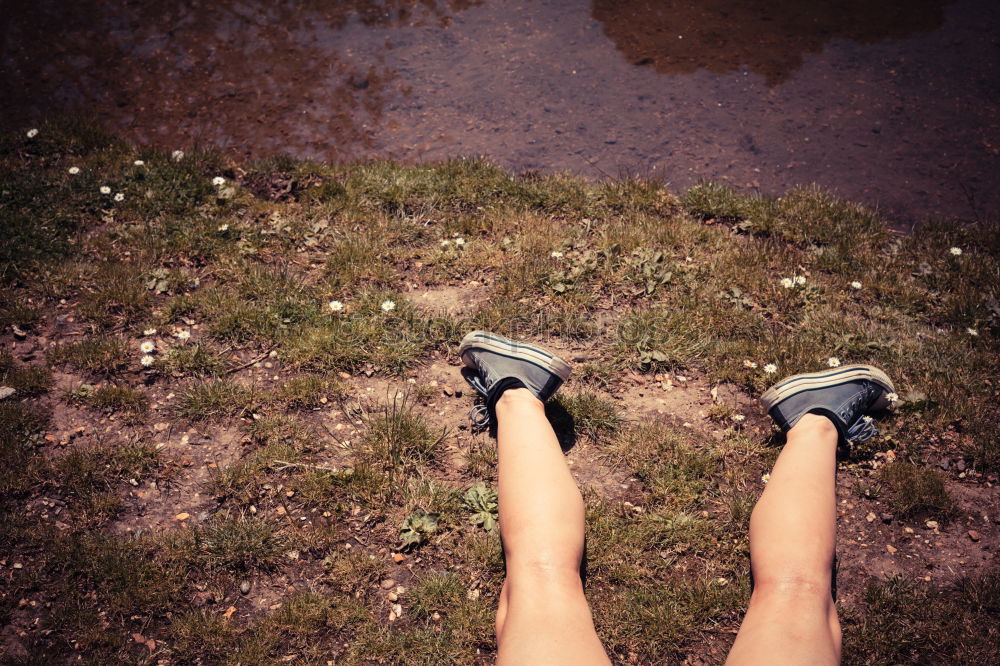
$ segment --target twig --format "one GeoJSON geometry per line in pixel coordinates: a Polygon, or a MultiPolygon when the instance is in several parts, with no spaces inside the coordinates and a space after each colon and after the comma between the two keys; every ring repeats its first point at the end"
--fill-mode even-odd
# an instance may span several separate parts
{"type": "Polygon", "coordinates": [[[270,353],[273,349],[273,347],[267,350],[262,355],[251,360],[239,366],[230,369],[225,372],[226,375],[234,373],[247,368],[263,360],[268,357],[270,353]]]}
{"type": "Polygon", "coordinates": [[[306,468],[337,473],[343,471],[336,468],[300,463],[296,463],[280,460],[274,460],[272,464],[281,465],[273,468],[276,471],[281,471],[291,467],[306,468]]]}

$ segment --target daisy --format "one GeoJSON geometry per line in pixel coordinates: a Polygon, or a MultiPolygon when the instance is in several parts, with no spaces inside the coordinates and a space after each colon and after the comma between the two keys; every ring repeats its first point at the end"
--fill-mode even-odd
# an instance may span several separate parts
{"type": "Polygon", "coordinates": [[[149,367],[153,365],[155,361],[154,357],[150,355],[145,355],[141,357],[140,362],[143,367],[149,367]]]}
{"type": "Polygon", "coordinates": [[[134,166],[141,167],[145,165],[144,161],[140,159],[138,159],[133,162],[134,166]]]}
{"type": "Polygon", "coordinates": [[[99,190],[101,194],[107,195],[111,193],[111,188],[108,186],[100,186],[99,190]]]}
{"type": "Polygon", "coordinates": [[[781,286],[786,289],[792,288],[794,284],[793,280],[789,278],[782,278],[780,282],[781,286]]]}
{"type": "Polygon", "coordinates": [[[853,281],[849,284],[853,289],[858,290],[862,289],[862,283],[859,281],[853,281]]]}
{"type": "Polygon", "coordinates": [[[766,473],[762,475],[761,479],[762,483],[766,484],[768,483],[770,479],[770,473],[766,473]]]}
{"type": "Polygon", "coordinates": [[[890,404],[897,402],[899,399],[899,397],[897,393],[893,392],[886,395],[886,398],[890,404]]]}
{"type": "Polygon", "coordinates": [[[333,312],[337,313],[343,311],[345,307],[341,301],[337,300],[332,300],[328,305],[329,309],[333,312]]]}
{"type": "Polygon", "coordinates": [[[460,237],[458,237],[454,239],[454,243],[458,246],[462,246],[466,243],[465,242],[464,238],[460,237]]]}
{"type": "Polygon", "coordinates": [[[868,415],[864,415],[861,420],[865,423],[869,423],[872,422],[873,418],[872,417],[868,415]]]}
{"type": "Polygon", "coordinates": [[[227,224],[223,224],[219,226],[217,230],[220,232],[224,232],[228,231],[229,227],[229,225],[227,224]]]}
{"type": "Polygon", "coordinates": [[[777,369],[776,364],[770,363],[765,365],[763,369],[766,374],[772,374],[776,373],[777,369]]]}
{"type": "Polygon", "coordinates": [[[804,285],[806,282],[806,278],[803,276],[795,276],[794,281],[795,285],[804,285]]]}
{"type": "Polygon", "coordinates": [[[68,169],[68,173],[72,175],[77,175],[80,171],[79,167],[75,166],[73,166],[68,169]]]}
{"type": "Polygon", "coordinates": [[[970,327],[966,329],[966,330],[969,335],[974,336],[974,337],[979,335],[979,333],[977,329],[970,327]]]}
{"type": "Polygon", "coordinates": [[[143,334],[145,336],[151,336],[156,335],[158,329],[154,328],[144,329],[143,334]]]}
{"type": "Polygon", "coordinates": [[[960,256],[963,252],[961,248],[957,247],[951,247],[950,249],[950,253],[955,256],[960,256]]]}
{"type": "Polygon", "coordinates": [[[841,361],[836,357],[830,357],[827,362],[827,364],[831,367],[838,367],[841,365],[841,361]]]}
{"type": "Polygon", "coordinates": [[[447,239],[443,239],[440,244],[442,247],[446,247],[450,245],[451,241],[447,239]]]}
{"type": "Polygon", "coordinates": [[[757,368],[757,363],[751,360],[744,360],[743,365],[745,366],[744,367],[752,369],[757,368]]]}
{"type": "Polygon", "coordinates": [[[120,202],[124,201],[125,197],[124,193],[118,192],[120,193],[116,193],[114,197],[114,201],[119,202],[120,202]]]}
{"type": "Polygon", "coordinates": [[[737,422],[741,422],[745,420],[745,415],[741,414],[734,414],[733,416],[732,414],[732,419],[737,422]]]}
{"type": "Polygon", "coordinates": [[[140,344],[140,349],[144,354],[148,354],[152,353],[155,349],[155,344],[151,341],[145,341],[140,344]]]}
{"type": "Polygon", "coordinates": [[[180,150],[173,151],[171,156],[174,161],[177,162],[181,161],[184,157],[184,152],[180,150]]]}
{"type": "Polygon", "coordinates": [[[175,335],[177,338],[183,341],[190,338],[190,331],[183,329],[176,331],[175,335]]]}
{"type": "Polygon", "coordinates": [[[225,178],[221,176],[217,176],[212,179],[212,184],[216,187],[222,187],[226,182],[225,178]]]}
{"type": "Polygon", "coordinates": [[[381,305],[381,309],[386,312],[389,312],[395,309],[396,305],[394,301],[390,300],[384,300],[381,305]]]}
{"type": "Polygon", "coordinates": [[[34,138],[38,135],[39,131],[37,128],[33,128],[29,130],[28,130],[26,134],[27,138],[32,139],[30,138],[34,138]]]}
{"type": "Polygon", "coordinates": [[[558,251],[552,251],[551,253],[551,257],[554,258],[561,258],[564,256],[562,252],[558,251]]]}

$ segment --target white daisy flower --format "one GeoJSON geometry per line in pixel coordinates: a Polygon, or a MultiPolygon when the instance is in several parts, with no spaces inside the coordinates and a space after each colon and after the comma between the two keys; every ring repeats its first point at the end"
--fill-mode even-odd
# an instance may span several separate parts
{"type": "Polygon", "coordinates": [[[154,328],[144,329],[143,334],[145,336],[151,336],[156,335],[158,329],[154,328]]]}
{"type": "Polygon", "coordinates": [[[765,365],[763,369],[766,374],[772,374],[776,373],[777,369],[776,364],[770,363],[765,365]]]}
{"type": "Polygon", "coordinates": [[[140,344],[140,349],[144,354],[148,354],[152,353],[155,349],[155,344],[151,341],[145,341],[140,344]]]}
{"type": "Polygon", "coordinates": [[[886,398],[890,404],[898,401],[899,397],[897,393],[893,392],[886,395],[886,398]]]}
{"type": "Polygon", "coordinates": [[[841,365],[841,361],[836,357],[830,357],[827,362],[827,364],[831,367],[838,367],[841,365]]]}
{"type": "Polygon", "coordinates": [[[345,307],[341,301],[337,300],[332,300],[328,305],[329,309],[333,312],[342,312],[345,307]]]}
{"type": "Polygon", "coordinates": [[[381,303],[381,309],[386,312],[389,312],[395,309],[396,305],[394,301],[390,300],[386,300],[381,303]]]}
{"type": "Polygon", "coordinates": [[[795,276],[794,279],[794,283],[797,285],[804,285],[806,282],[806,278],[803,276],[795,276]]]}
{"type": "Polygon", "coordinates": [[[450,245],[451,241],[447,239],[443,239],[440,244],[442,247],[446,247],[450,245]]]}
{"type": "Polygon", "coordinates": [[[80,172],[80,168],[76,166],[73,166],[68,169],[68,173],[72,175],[76,175],[80,172]]]}
{"type": "Polygon", "coordinates": [[[172,152],[171,156],[174,161],[177,162],[181,161],[184,157],[185,153],[181,150],[176,150],[172,152]]]}
{"type": "Polygon", "coordinates": [[[34,138],[38,135],[39,131],[37,128],[33,128],[29,130],[28,130],[26,134],[27,138],[32,139],[30,138],[34,138]]]}
{"type": "Polygon", "coordinates": [[[181,329],[175,333],[175,337],[183,341],[189,339],[191,335],[189,331],[185,329],[181,329]]]}
{"type": "Polygon", "coordinates": [[[873,419],[872,417],[868,415],[864,415],[861,420],[865,423],[870,423],[873,419]]]}
{"type": "Polygon", "coordinates": [[[979,333],[977,329],[970,327],[966,329],[966,330],[969,335],[974,336],[974,337],[979,335],[979,333]]]}
{"type": "Polygon", "coordinates": [[[963,252],[961,248],[957,247],[951,247],[950,249],[950,253],[955,256],[960,256],[963,252]]]}
{"type": "Polygon", "coordinates": [[[125,196],[124,193],[119,192],[114,195],[114,201],[117,202],[121,202],[125,200],[125,196]]]}
{"type": "Polygon", "coordinates": [[[140,362],[143,367],[148,367],[152,366],[155,362],[155,358],[150,355],[145,355],[141,357],[140,362]]]}
{"type": "Polygon", "coordinates": [[[561,258],[564,256],[562,252],[558,251],[552,251],[551,253],[551,257],[554,258],[561,258]]]}
{"type": "Polygon", "coordinates": [[[735,414],[731,417],[733,421],[740,422],[741,422],[745,420],[745,415],[741,414],[735,414]]]}
{"type": "Polygon", "coordinates": [[[744,367],[752,369],[757,368],[758,364],[755,362],[751,360],[748,359],[743,362],[744,367]]]}
{"type": "Polygon", "coordinates": [[[454,243],[458,246],[462,246],[466,243],[465,242],[464,238],[460,237],[458,237],[454,239],[454,243]]]}
{"type": "Polygon", "coordinates": [[[220,232],[224,232],[228,231],[230,225],[226,224],[222,224],[216,229],[220,232]]]}
{"type": "Polygon", "coordinates": [[[793,279],[788,278],[782,278],[780,282],[781,286],[786,289],[791,289],[794,285],[793,279]]]}
{"type": "Polygon", "coordinates": [[[145,165],[144,161],[140,159],[138,159],[133,162],[134,166],[141,167],[145,165]]]}
{"type": "Polygon", "coordinates": [[[853,281],[849,284],[853,289],[858,290],[862,289],[863,284],[859,281],[853,281]]]}
{"type": "Polygon", "coordinates": [[[225,178],[221,176],[217,176],[212,179],[212,184],[216,187],[222,187],[226,182],[225,178]]]}
{"type": "Polygon", "coordinates": [[[768,483],[770,479],[770,473],[766,473],[762,475],[761,479],[762,483],[766,484],[768,483]]]}
{"type": "Polygon", "coordinates": [[[108,186],[101,186],[98,191],[102,194],[107,195],[111,193],[111,188],[108,186]]]}

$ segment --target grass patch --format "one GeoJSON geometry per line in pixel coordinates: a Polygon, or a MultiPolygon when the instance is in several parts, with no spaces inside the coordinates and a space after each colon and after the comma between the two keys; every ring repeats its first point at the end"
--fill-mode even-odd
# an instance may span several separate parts
{"type": "Polygon", "coordinates": [[[79,387],[67,393],[67,399],[109,413],[121,413],[128,423],[137,423],[143,421],[149,410],[149,398],[142,390],[122,385],[109,384],[97,387],[88,384],[84,384],[79,387]]]}
{"type": "Polygon", "coordinates": [[[161,366],[164,371],[179,375],[210,376],[221,374],[226,368],[226,361],[207,344],[196,342],[196,343],[172,346],[162,356],[161,366]]]}
{"type": "Polygon", "coordinates": [[[577,433],[585,435],[596,442],[614,434],[621,427],[621,419],[613,401],[588,390],[583,390],[573,394],[561,394],[555,400],[569,413],[577,433]]]}
{"type": "Polygon", "coordinates": [[[128,351],[126,343],[122,339],[115,337],[95,338],[83,339],[78,342],[58,345],[49,352],[49,361],[57,365],[66,364],[78,370],[90,372],[96,374],[115,374],[128,366],[128,351]]]}
{"type": "Polygon", "coordinates": [[[178,398],[175,409],[178,416],[194,421],[198,421],[213,418],[238,416],[251,408],[257,398],[254,390],[225,378],[220,378],[193,385],[182,393],[178,398]]]}
{"type": "Polygon", "coordinates": [[[379,408],[364,413],[365,430],[361,454],[364,459],[389,471],[432,462],[437,458],[440,445],[447,436],[447,429],[434,429],[415,410],[407,395],[403,394],[394,397],[379,408]]]}
{"type": "Polygon", "coordinates": [[[14,397],[33,397],[46,393],[52,385],[53,381],[51,372],[48,368],[19,364],[8,354],[0,354],[0,386],[10,387],[16,390],[14,397]]]}
{"type": "Polygon", "coordinates": [[[942,518],[951,516],[955,511],[955,503],[947,491],[943,477],[936,471],[904,462],[894,462],[883,467],[879,474],[878,479],[887,486],[890,492],[889,504],[900,517],[906,517],[928,515],[942,518]]]}

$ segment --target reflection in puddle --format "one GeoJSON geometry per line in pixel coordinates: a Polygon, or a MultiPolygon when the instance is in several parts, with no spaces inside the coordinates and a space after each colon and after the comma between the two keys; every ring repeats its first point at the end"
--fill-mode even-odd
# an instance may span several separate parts
{"type": "Polygon", "coordinates": [[[878,2],[866,0],[641,0],[593,0],[592,16],[603,24],[606,33],[633,64],[651,65],[662,74],[687,74],[703,69],[718,75],[745,67],[764,77],[768,85],[773,86],[784,81],[803,64],[803,55],[819,53],[833,38],[845,39],[864,44],[873,44],[886,39],[898,39],[940,27],[944,18],[942,8],[949,0],[889,0],[878,2]]]}
{"type": "Polygon", "coordinates": [[[920,0],[874,3],[857,0],[395,0],[229,0],[150,3],[98,0],[8,0],[0,19],[0,79],[3,125],[21,127],[60,110],[91,114],[137,141],[171,148],[210,144],[243,155],[289,154],[332,161],[386,157],[416,162],[479,153],[515,169],[566,170],[593,177],[631,173],[662,178],[679,190],[706,178],[774,193],[799,183],[817,182],[909,221],[934,216],[980,216],[1000,210],[1000,113],[1000,53],[998,5],[994,0],[920,0]]]}

